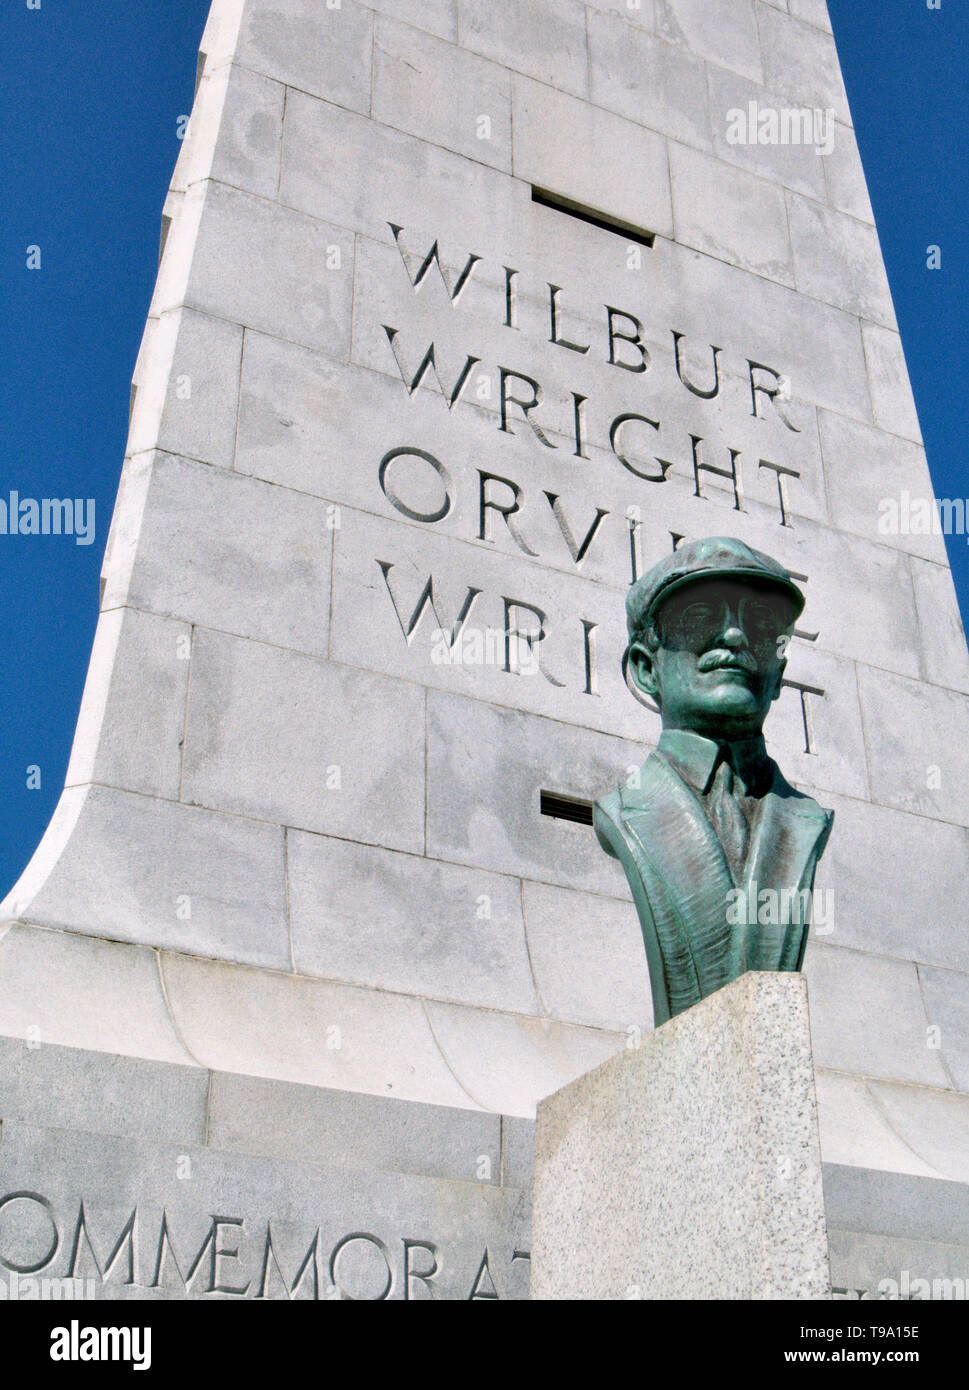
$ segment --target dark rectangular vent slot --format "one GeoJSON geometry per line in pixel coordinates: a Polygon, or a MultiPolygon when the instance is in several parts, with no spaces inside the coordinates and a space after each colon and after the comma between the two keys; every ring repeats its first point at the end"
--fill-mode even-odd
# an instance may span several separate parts
{"type": "Polygon", "coordinates": [[[621,221],[610,218],[599,212],[568,199],[533,186],[532,191],[532,201],[546,207],[566,214],[603,230],[621,236],[628,241],[633,241],[651,248],[654,244],[655,237],[653,233],[643,231],[621,221]]]}
{"type": "Polygon", "coordinates": [[[593,825],[593,806],[591,802],[563,796],[542,790],[540,794],[540,807],[542,815],[591,826],[593,825]]]}

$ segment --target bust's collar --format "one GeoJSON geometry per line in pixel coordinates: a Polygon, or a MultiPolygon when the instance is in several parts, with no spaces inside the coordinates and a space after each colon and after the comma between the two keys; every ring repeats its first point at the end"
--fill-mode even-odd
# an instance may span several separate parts
{"type": "Polygon", "coordinates": [[[722,760],[728,760],[750,795],[761,795],[771,784],[773,767],[762,735],[744,740],[718,742],[687,730],[665,730],[659,739],[658,750],[672,767],[699,793],[704,794],[709,790],[716,768],[722,760]]]}

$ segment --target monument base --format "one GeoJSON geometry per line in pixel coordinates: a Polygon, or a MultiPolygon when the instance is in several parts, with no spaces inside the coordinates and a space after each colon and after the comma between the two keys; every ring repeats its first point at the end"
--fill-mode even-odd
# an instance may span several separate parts
{"type": "Polygon", "coordinates": [[[638,1046],[611,1059],[540,1103],[537,1118],[533,1208],[531,1298],[536,1299],[822,1299],[831,1297],[806,981],[800,974],[749,973],[658,1029],[638,1046]]]}
{"type": "Polygon", "coordinates": [[[0,1303],[41,1299],[524,1300],[528,1293],[530,1150],[530,1120],[53,1045],[0,1038],[0,1303]]]}

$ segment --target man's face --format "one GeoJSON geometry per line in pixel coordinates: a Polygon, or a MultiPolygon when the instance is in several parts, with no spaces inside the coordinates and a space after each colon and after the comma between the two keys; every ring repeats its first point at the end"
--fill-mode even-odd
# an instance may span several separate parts
{"type": "Polygon", "coordinates": [[[656,617],[661,646],[654,652],[638,642],[630,650],[630,670],[637,685],[660,705],[664,729],[687,729],[718,740],[744,738],[759,735],[771,703],[779,696],[789,633],[794,625],[793,606],[781,590],[738,580],[709,578],[690,582],[660,605],[656,617]]]}

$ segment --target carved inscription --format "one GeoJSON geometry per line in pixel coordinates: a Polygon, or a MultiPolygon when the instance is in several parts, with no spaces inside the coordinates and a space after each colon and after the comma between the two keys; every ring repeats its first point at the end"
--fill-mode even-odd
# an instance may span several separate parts
{"type": "Polygon", "coordinates": [[[488,1302],[527,1294],[528,1251],[472,1245],[454,1249],[446,1240],[358,1228],[335,1237],[321,1227],[296,1227],[292,1222],[213,1213],[203,1224],[167,1210],[144,1212],[137,1207],[121,1218],[91,1213],[81,1200],[74,1217],[62,1222],[51,1200],[36,1191],[14,1191],[0,1197],[0,1284],[16,1276],[18,1299],[40,1297],[42,1280],[77,1281],[102,1297],[123,1286],[192,1297],[215,1296],[244,1298],[372,1301],[446,1298],[488,1302]]]}
{"type": "MultiPolygon", "coordinates": [[[[445,286],[447,301],[459,324],[469,287],[483,281],[503,288],[493,301],[496,326],[514,331],[513,345],[527,346],[526,313],[535,353],[555,353],[553,368],[515,360],[484,362],[476,352],[448,353],[446,370],[437,344],[388,322],[381,324],[388,356],[386,370],[401,380],[401,441],[373,462],[382,505],[408,521],[463,536],[577,575],[594,559],[596,576],[621,589],[639,577],[645,553],[654,559],[664,531],[651,529],[652,498],[678,485],[686,507],[697,506],[696,535],[729,528],[729,513],[748,512],[747,485],[758,483],[758,514],[790,534],[798,516],[802,471],[778,455],[778,442],[803,434],[788,375],[754,356],[731,358],[720,345],[690,340],[680,329],[648,330],[638,306],[601,303],[597,320],[567,327],[568,289],[551,281],[537,283],[514,268],[467,251],[446,259],[436,239],[429,247],[396,223],[389,223],[399,258],[401,296],[424,294],[438,279],[445,286]],[[481,457],[469,479],[451,459],[432,452],[407,431],[406,401],[430,390],[455,423],[469,409],[481,420],[480,395],[494,381],[498,393],[487,413],[496,431],[532,453],[525,471],[548,470],[540,487],[481,457]],[[677,433],[646,403],[663,333],[668,344],[667,380],[681,393],[684,414],[725,401],[727,381],[745,384],[732,399],[749,437],[764,424],[764,447],[733,447],[701,425],[677,433]],[[562,386],[559,377],[569,361],[593,364],[604,384],[597,398],[583,376],[584,390],[562,386]],[[609,486],[628,484],[637,502],[622,508],[593,496],[603,467],[617,470],[609,486]],[[571,463],[571,489],[554,475],[561,457],[589,463],[587,492],[577,497],[571,463]],[[537,306],[544,301],[546,318],[540,330],[537,306]],[[616,408],[628,389],[628,408],[616,408]],[[717,520],[708,508],[724,510],[717,520]]],[[[549,686],[594,699],[600,696],[595,616],[580,612],[561,617],[523,591],[491,592],[472,574],[460,577],[464,597],[443,611],[443,574],[403,574],[402,555],[374,555],[382,591],[408,648],[446,638],[452,655],[475,639],[486,607],[488,630],[504,620],[504,644],[499,669],[508,674],[539,673],[549,686]],[[549,635],[569,659],[548,660],[549,635]]],[[[800,702],[805,752],[813,752],[810,700],[825,695],[819,688],[786,682],[800,702]]],[[[819,633],[805,628],[794,633],[798,640],[814,642],[819,633]]]]}

